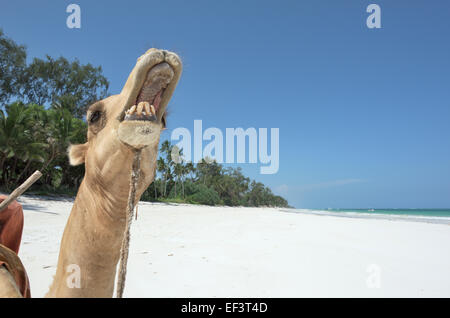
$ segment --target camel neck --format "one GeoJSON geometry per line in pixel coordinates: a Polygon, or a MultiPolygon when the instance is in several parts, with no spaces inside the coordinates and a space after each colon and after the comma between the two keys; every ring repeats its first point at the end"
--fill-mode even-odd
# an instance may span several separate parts
{"type": "Polygon", "coordinates": [[[47,296],[52,297],[112,297],[114,288],[115,275],[125,228],[126,197],[124,201],[118,201],[112,196],[98,188],[91,187],[85,177],[81,185],[65,228],[61,243],[57,269],[54,281],[47,296]]]}

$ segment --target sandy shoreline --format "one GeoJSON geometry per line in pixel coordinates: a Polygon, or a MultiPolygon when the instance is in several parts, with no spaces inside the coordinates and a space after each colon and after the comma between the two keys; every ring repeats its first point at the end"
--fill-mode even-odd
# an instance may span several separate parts
{"type": "MultiPolygon", "coordinates": [[[[307,213],[287,213],[277,209],[265,208],[241,208],[141,203],[139,207],[139,217],[133,224],[127,281],[125,296],[136,297],[450,297],[450,227],[446,224],[434,224],[399,220],[341,217],[330,215],[323,216],[307,213]]],[[[45,294],[55,272],[60,239],[73,202],[69,199],[53,199],[24,196],[19,199],[24,208],[25,224],[20,255],[30,277],[32,297],[41,297],[45,294]]]]}

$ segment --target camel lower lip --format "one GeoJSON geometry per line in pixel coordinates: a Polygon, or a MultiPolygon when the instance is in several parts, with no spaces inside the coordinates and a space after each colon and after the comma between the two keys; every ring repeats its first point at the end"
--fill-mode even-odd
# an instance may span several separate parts
{"type": "Polygon", "coordinates": [[[127,145],[137,149],[140,149],[147,146],[157,144],[159,138],[160,126],[156,122],[142,121],[132,120],[128,120],[120,123],[117,131],[119,140],[127,145]]]}

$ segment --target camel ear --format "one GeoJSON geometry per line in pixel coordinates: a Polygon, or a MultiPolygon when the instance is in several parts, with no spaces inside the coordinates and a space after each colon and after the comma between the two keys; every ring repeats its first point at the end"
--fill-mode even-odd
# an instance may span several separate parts
{"type": "Polygon", "coordinates": [[[68,153],[69,159],[70,164],[74,166],[79,165],[85,162],[85,157],[88,146],[87,142],[84,144],[70,145],[68,149],[68,153]]]}

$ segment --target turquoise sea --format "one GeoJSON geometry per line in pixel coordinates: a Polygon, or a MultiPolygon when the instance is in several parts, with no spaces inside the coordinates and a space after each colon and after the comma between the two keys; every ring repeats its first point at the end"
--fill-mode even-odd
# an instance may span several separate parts
{"type": "Polygon", "coordinates": [[[394,209],[390,208],[378,209],[373,208],[361,209],[354,209],[342,208],[338,209],[334,208],[330,208],[326,209],[282,209],[283,211],[293,213],[303,213],[319,215],[325,215],[342,217],[361,218],[386,219],[393,220],[405,220],[423,222],[431,223],[448,224],[450,225],[450,209],[394,209]]]}
{"type": "MultiPolygon", "coordinates": [[[[325,211],[336,212],[344,212],[349,213],[347,212],[363,213],[376,214],[391,215],[414,216],[437,217],[450,217],[450,209],[347,209],[327,209],[325,211]]],[[[326,209],[321,209],[320,211],[324,211],[326,209]]]]}

